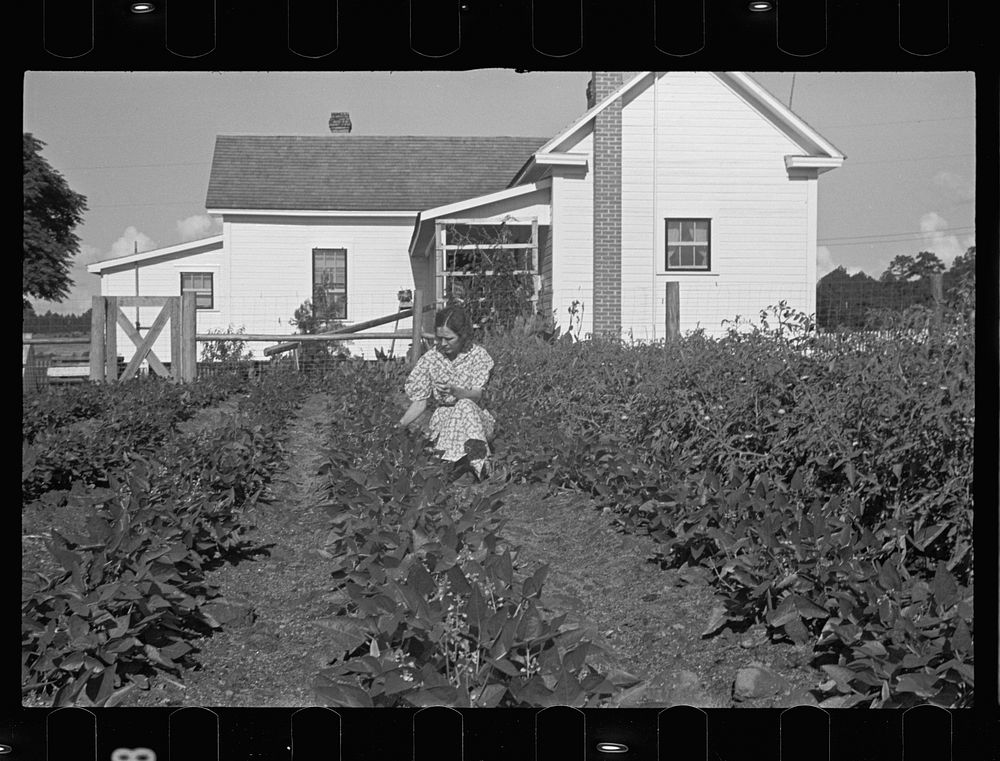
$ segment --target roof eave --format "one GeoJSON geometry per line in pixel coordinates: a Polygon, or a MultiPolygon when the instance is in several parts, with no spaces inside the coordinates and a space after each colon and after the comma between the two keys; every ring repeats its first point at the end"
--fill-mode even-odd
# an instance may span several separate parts
{"type": "Polygon", "coordinates": [[[320,210],[249,208],[210,208],[205,211],[210,215],[280,216],[333,217],[357,217],[361,216],[378,217],[391,217],[406,218],[415,217],[419,212],[415,210],[379,210],[363,209],[359,210],[327,209],[320,210]]]}
{"type": "Polygon", "coordinates": [[[411,258],[414,254],[414,246],[419,236],[420,229],[424,223],[430,220],[465,209],[529,194],[533,192],[551,187],[551,180],[544,179],[528,184],[524,184],[481,196],[472,197],[461,201],[425,210],[417,214],[408,249],[408,253],[411,258]]]}
{"type": "Polygon", "coordinates": [[[95,262],[87,265],[87,272],[93,274],[99,274],[104,270],[123,265],[135,263],[153,258],[168,256],[199,248],[223,245],[223,235],[218,235],[153,250],[95,262]]]}
{"type": "Polygon", "coordinates": [[[585,112],[568,127],[555,136],[540,148],[536,153],[536,157],[541,154],[554,152],[553,149],[570,138],[578,131],[586,126],[588,122],[605,109],[616,100],[648,77],[654,76],[657,72],[647,71],[636,75],[624,83],[603,99],[585,112]]]}
{"type": "Polygon", "coordinates": [[[530,182],[538,182],[548,178],[553,167],[561,166],[566,167],[581,167],[585,169],[588,167],[588,154],[565,152],[552,152],[533,155],[520,174],[512,183],[511,188],[519,182],[523,184],[530,182]]]}
{"type": "Polygon", "coordinates": [[[841,167],[846,157],[842,156],[791,155],[790,155],[786,155],[784,159],[786,170],[814,170],[819,174],[841,167]]]}
{"type": "Polygon", "coordinates": [[[800,117],[782,103],[745,72],[714,72],[716,76],[724,81],[734,80],[749,91],[770,117],[781,121],[793,131],[812,143],[830,157],[844,159],[846,155],[820,134],[800,117]]]}

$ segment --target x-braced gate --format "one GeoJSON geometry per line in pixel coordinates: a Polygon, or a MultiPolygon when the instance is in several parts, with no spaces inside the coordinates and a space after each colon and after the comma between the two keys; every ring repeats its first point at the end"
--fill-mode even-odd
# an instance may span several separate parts
{"type": "Polygon", "coordinates": [[[118,382],[134,377],[143,361],[147,361],[151,372],[180,381],[194,381],[197,375],[196,354],[196,307],[194,293],[180,296],[93,297],[90,360],[90,380],[118,382]],[[123,311],[121,307],[157,307],[162,307],[144,338],[123,311]],[[119,377],[117,373],[117,327],[122,329],[136,347],[136,351],[119,377]],[[168,322],[170,323],[170,366],[169,371],[152,350],[153,345],[168,322]]]}

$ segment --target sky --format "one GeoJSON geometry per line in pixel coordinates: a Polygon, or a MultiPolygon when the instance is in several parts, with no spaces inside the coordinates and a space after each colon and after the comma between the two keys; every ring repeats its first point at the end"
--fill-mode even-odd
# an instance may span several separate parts
{"type": "MultiPolygon", "coordinates": [[[[331,111],[349,111],[355,135],[497,135],[551,137],[585,111],[588,72],[527,72],[493,69],[459,72],[136,72],[28,71],[23,79],[23,129],[45,143],[42,155],[88,203],[83,223],[75,229],[82,243],[71,272],[75,285],[63,303],[33,301],[36,312],[83,313],[99,289],[98,277],[86,273],[86,264],[222,233],[220,221],[205,214],[205,200],[216,134],[324,135],[331,111]]],[[[848,157],[843,166],[819,177],[818,276],[840,266],[878,277],[896,255],[932,251],[947,265],[975,242],[975,75],[971,72],[800,72],[747,72],[848,157]]]]}

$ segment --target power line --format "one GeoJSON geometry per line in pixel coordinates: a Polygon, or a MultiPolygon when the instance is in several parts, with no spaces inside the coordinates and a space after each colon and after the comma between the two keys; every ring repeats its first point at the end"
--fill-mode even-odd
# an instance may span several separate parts
{"type": "Polygon", "coordinates": [[[122,169],[145,168],[170,167],[176,166],[180,167],[189,166],[209,166],[212,162],[168,162],[166,163],[142,164],[118,165],[103,165],[68,167],[64,167],[63,170],[81,170],[104,169],[122,169]]]}
{"type": "Polygon", "coordinates": [[[920,236],[942,232],[963,231],[975,230],[974,226],[966,226],[964,227],[956,227],[942,228],[931,231],[908,231],[897,233],[874,234],[859,236],[835,236],[817,242],[834,241],[845,241],[904,236],[920,236]]]}
{"type": "MultiPolygon", "coordinates": [[[[909,239],[883,240],[864,241],[835,243],[828,243],[818,242],[819,245],[825,248],[829,248],[851,246],[866,246],[868,245],[881,246],[904,245],[913,246],[915,241],[920,241],[920,236],[909,239]]],[[[933,247],[932,242],[925,245],[922,244],[922,248],[933,247]]]]}
{"type": "Polygon", "coordinates": [[[975,115],[961,116],[910,120],[902,120],[866,123],[844,124],[828,124],[824,125],[823,129],[834,128],[849,128],[858,127],[877,126],[901,124],[913,124],[935,122],[975,119],[975,115]]]}
{"type": "Polygon", "coordinates": [[[204,206],[193,200],[186,201],[139,203],[111,204],[98,204],[92,205],[88,204],[88,209],[138,207],[174,206],[189,205],[195,205],[204,206]]]}
{"type": "Polygon", "coordinates": [[[976,155],[975,152],[965,152],[967,153],[948,154],[928,156],[924,156],[905,158],[895,158],[866,161],[852,161],[849,159],[845,161],[844,166],[856,166],[866,164],[871,164],[895,162],[933,160],[934,159],[972,156],[976,155]]]}
{"type": "Polygon", "coordinates": [[[900,245],[917,245],[933,247],[935,244],[926,240],[921,234],[907,238],[883,239],[878,239],[836,242],[830,242],[818,241],[817,244],[826,248],[852,246],[877,246],[900,245]]]}

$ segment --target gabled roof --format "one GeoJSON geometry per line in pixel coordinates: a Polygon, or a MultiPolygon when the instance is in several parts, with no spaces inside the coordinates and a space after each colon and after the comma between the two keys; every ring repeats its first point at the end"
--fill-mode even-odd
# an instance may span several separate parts
{"type": "MultiPolygon", "coordinates": [[[[722,82],[762,113],[800,145],[806,155],[835,160],[832,165],[823,167],[827,169],[836,167],[846,158],[844,154],[797,115],[784,105],[751,77],[743,72],[710,72],[722,82]]],[[[640,73],[628,79],[618,88],[581,115],[568,126],[546,142],[518,172],[510,184],[514,185],[527,179],[533,179],[542,156],[573,156],[562,152],[565,144],[582,132],[591,129],[594,118],[618,99],[640,86],[644,87],[652,82],[654,76],[660,76],[669,72],[647,72],[640,73]]]]}
{"type": "Polygon", "coordinates": [[[223,235],[217,235],[160,248],[87,264],[87,272],[95,274],[99,274],[107,270],[123,265],[141,262],[151,259],[174,256],[189,256],[208,252],[214,250],[221,250],[223,246],[223,235]]]}
{"type": "Polygon", "coordinates": [[[539,147],[546,142],[546,138],[510,137],[360,136],[349,135],[287,136],[217,135],[206,203],[209,213],[228,210],[405,211],[414,212],[501,190],[539,147]]]}

